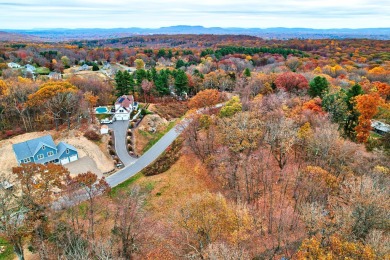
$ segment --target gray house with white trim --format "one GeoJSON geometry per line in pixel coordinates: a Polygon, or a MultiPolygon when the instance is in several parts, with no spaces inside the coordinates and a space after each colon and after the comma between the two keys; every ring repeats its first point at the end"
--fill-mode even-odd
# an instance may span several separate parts
{"type": "Polygon", "coordinates": [[[29,163],[45,164],[50,163],[62,164],[63,165],[68,163],[74,161],[78,160],[78,153],[76,148],[68,144],[61,142],[56,146],[50,134],[45,136],[41,137],[15,144],[13,144],[13,148],[18,164],[29,163]]]}

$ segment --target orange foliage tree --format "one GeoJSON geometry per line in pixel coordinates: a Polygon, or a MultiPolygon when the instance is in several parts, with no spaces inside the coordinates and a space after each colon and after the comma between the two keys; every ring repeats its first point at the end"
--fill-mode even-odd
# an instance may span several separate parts
{"type": "Polygon", "coordinates": [[[378,93],[373,93],[369,94],[361,95],[355,98],[356,102],[356,108],[360,114],[359,119],[358,117],[359,122],[355,129],[357,133],[357,141],[364,143],[368,141],[369,133],[372,129],[371,124],[371,120],[378,112],[378,107],[382,104],[384,104],[384,100],[380,97],[378,93]]]}
{"type": "Polygon", "coordinates": [[[220,102],[223,98],[221,94],[218,90],[214,89],[207,89],[197,93],[194,97],[190,99],[189,106],[191,108],[195,108],[210,107],[220,102]]]}
{"type": "Polygon", "coordinates": [[[373,84],[375,88],[378,92],[381,97],[388,101],[390,100],[390,86],[389,84],[377,81],[375,82],[373,82],[373,84]]]}
{"type": "Polygon", "coordinates": [[[324,110],[323,112],[321,105],[322,100],[320,98],[316,98],[311,100],[303,104],[303,109],[306,110],[310,110],[316,113],[320,114],[324,114],[324,110]]]}

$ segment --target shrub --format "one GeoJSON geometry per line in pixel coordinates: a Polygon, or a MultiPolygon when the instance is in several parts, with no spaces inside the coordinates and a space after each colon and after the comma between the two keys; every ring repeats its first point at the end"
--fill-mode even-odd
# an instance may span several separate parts
{"type": "Polygon", "coordinates": [[[88,130],[88,131],[84,133],[84,137],[85,137],[90,140],[93,141],[100,141],[101,137],[101,135],[100,135],[94,131],[92,130],[88,130]]]}
{"type": "Polygon", "coordinates": [[[144,169],[143,172],[145,176],[151,176],[159,174],[164,172],[168,170],[180,157],[180,151],[182,146],[183,140],[179,138],[179,139],[175,140],[170,147],[168,147],[166,151],[154,162],[149,166],[144,169]]]}

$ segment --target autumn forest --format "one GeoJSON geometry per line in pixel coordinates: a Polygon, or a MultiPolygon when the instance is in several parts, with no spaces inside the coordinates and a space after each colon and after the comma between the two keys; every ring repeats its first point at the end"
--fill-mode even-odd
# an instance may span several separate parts
{"type": "MultiPolygon", "coordinates": [[[[140,107],[140,119],[130,122],[126,142],[130,155],[142,158],[172,128],[181,134],[160,156],[140,172],[113,188],[105,181],[112,173],[103,173],[100,177],[92,169],[74,176],[62,165],[17,164],[9,171],[0,171],[0,259],[68,259],[390,259],[390,41],[369,39],[304,39],[274,40],[242,35],[149,35],[123,38],[58,42],[0,42],[0,148],[15,142],[16,138],[42,132],[50,133],[56,138],[80,137],[100,148],[115,168],[121,161],[115,150],[115,138],[104,137],[99,131],[102,117],[94,112],[96,107],[110,106],[121,96],[132,95],[140,107]],[[12,183],[12,189],[7,188],[5,183],[12,183]]],[[[0,159],[6,154],[0,150],[0,159]]]]}

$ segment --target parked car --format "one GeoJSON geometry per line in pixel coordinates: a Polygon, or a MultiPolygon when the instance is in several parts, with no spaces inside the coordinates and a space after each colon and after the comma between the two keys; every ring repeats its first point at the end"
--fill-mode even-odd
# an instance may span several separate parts
{"type": "Polygon", "coordinates": [[[118,168],[122,168],[125,166],[120,162],[116,164],[116,167],[118,168]]]}
{"type": "Polygon", "coordinates": [[[106,119],[103,119],[99,122],[102,124],[112,124],[113,122],[114,121],[108,118],[104,118],[106,119]]]}

